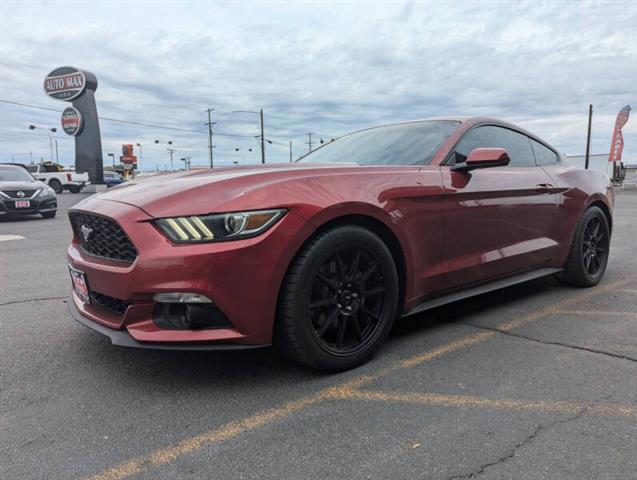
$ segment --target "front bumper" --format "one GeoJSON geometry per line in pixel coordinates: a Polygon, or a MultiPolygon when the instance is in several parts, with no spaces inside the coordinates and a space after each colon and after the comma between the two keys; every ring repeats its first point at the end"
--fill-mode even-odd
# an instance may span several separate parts
{"type": "Polygon", "coordinates": [[[76,298],[72,298],[72,301],[68,303],[69,307],[69,311],[75,320],[86,327],[96,332],[109,338],[112,344],[125,347],[167,350],[204,350],[209,351],[240,350],[253,349],[265,347],[269,345],[256,345],[222,344],[172,343],[159,343],[137,342],[126,330],[116,330],[102,325],[83,316],[76,304],[76,298]]]}
{"type": "Polygon", "coordinates": [[[82,323],[109,336],[114,344],[152,348],[189,349],[221,349],[244,346],[268,346],[271,342],[279,289],[288,266],[295,254],[313,230],[313,226],[291,211],[262,236],[236,241],[204,244],[174,245],[151,223],[152,218],[139,208],[113,201],[89,198],[76,211],[105,216],[116,220],[136,247],[139,254],[132,264],[92,256],[83,251],[76,238],[67,250],[68,262],[72,267],[85,273],[91,291],[127,302],[123,315],[118,315],[91,304],[85,304],[73,293],[71,304],[73,316],[82,323]],[[231,327],[190,330],[162,329],[153,321],[154,293],[190,292],[204,295],[212,300],[216,306],[230,320],[231,327]]]}
{"type": "Polygon", "coordinates": [[[0,197],[0,216],[10,216],[33,215],[50,212],[57,210],[57,200],[55,195],[44,197],[36,197],[28,200],[30,201],[30,208],[15,208],[15,202],[23,199],[11,199],[0,197]]]}

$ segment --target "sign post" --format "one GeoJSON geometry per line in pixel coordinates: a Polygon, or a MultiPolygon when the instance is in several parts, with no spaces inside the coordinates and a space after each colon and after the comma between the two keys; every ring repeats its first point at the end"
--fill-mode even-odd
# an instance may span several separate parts
{"type": "Polygon", "coordinates": [[[103,184],[103,164],[101,140],[96,104],[94,94],[98,84],[97,79],[93,73],[73,67],[65,66],[54,69],[44,80],[44,89],[46,94],[57,100],[72,102],[73,107],[64,110],[61,121],[64,132],[75,137],[75,168],[78,173],[88,172],[91,184],[103,184]]]}

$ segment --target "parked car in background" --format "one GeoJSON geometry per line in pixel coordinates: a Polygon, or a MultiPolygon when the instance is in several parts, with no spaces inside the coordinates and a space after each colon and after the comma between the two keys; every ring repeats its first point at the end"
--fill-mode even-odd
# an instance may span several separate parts
{"type": "Polygon", "coordinates": [[[174,173],[131,182],[78,203],[69,211],[74,236],[67,252],[74,286],[70,309],[76,319],[121,345],[165,349],[237,349],[276,344],[296,360],[318,369],[336,371],[354,367],[368,360],[384,341],[396,317],[414,314],[474,295],[549,275],[575,286],[592,287],[604,276],[609,253],[614,193],[607,175],[573,167],[548,143],[522,128],[490,118],[439,118],[370,128],[340,137],[307,154],[295,164],[247,166],[174,173]]]}
{"type": "Polygon", "coordinates": [[[36,180],[26,167],[8,164],[0,164],[0,216],[4,217],[41,214],[44,218],[54,218],[57,210],[57,199],[55,191],[43,182],[36,180]]]}
{"type": "Polygon", "coordinates": [[[123,176],[116,172],[110,171],[103,171],[103,178],[104,184],[106,184],[108,188],[125,182],[123,176]]]}
{"type": "Polygon", "coordinates": [[[58,194],[65,190],[75,193],[79,193],[89,181],[88,173],[78,173],[63,170],[61,166],[50,162],[27,165],[28,170],[39,180],[47,184],[58,194]]]}

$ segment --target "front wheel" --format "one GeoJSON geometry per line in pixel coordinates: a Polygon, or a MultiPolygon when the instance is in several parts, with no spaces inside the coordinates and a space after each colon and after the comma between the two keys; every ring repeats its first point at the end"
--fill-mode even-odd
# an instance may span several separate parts
{"type": "Polygon", "coordinates": [[[69,186],[69,191],[74,194],[80,193],[81,189],[81,187],[76,185],[73,185],[69,186]]]}
{"type": "Polygon", "coordinates": [[[610,230],[606,216],[600,208],[594,206],[585,211],[576,229],[565,269],[558,278],[565,283],[576,286],[587,287],[596,285],[602,278],[608,262],[610,241],[610,230]]]}
{"type": "Polygon", "coordinates": [[[61,194],[63,190],[63,187],[60,181],[56,179],[51,179],[49,183],[49,186],[53,189],[56,194],[61,194]]]}
{"type": "Polygon", "coordinates": [[[312,239],[297,255],[286,276],[280,297],[275,342],[291,357],[311,367],[326,371],[340,371],[350,369],[367,361],[382,344],[389,332],[397,311],[399,295],[398,275],[391,253],[381,239],[369,230],[356,226],[344,226],[329,230],[312,239]]]}
{"type": "Polygon", "coordinates": [[[44,219],[50,219],[55,217],[56,215],[56,211],[54,210],[55,211],[46,212],[42,212],[41,214],[44,219]]]}

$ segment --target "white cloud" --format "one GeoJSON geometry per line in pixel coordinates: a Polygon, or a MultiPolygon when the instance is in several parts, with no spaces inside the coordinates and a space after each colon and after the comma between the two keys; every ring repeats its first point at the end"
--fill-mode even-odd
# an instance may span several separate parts
{"type": "MultiPolygon", "coordinates": [[[[215,131],[248,135],[258,135],[257,116],[230,114],[234,110],[265,108],[266,136],[285,143],[292,139],[297,154],[304,150],[307,131],[328,138],[360,127],[399,120],[449,114],[488,115],[507,119],[534,131],[568,154],[584,151],[588,103],[595,104],[592,152],[608,152],[615,113],[628,102],[637,108],[637,33],[637,8],[630,2],[473,3],[395,2],[70,2],[4,2],[2,6],[0,98],[63,110],[64,105],[44,96],[41,84],[46,73],[58,65],[71,64],[93,71],[101,82],[97,94],[99,112],[103,116],[204,131],[205,107],[217,107],[215,131]]],[[[147,163],[167,164],[166,147],[154,146],[154,139],[173,140],[179,156],[190,155],[200,164],[207,163],[207,138],[205,134],[165,131],[101,121],[105,152],[118,152],[120,144],[142,142],[147,163]]],[[[0,160],[27,160],[31,150],[34,158],[48,157],[48,138],[27,129],[28,124],[58,125],[60,114],[0,104],[0,160]]],[[[219,162],[258,161],[256,142],[253,138],[215,137],[219,162]],[[235,148],[253,148],[253,154],[234,153],[235,148]]],[[[624,129],[625,155],[637,160],[637,119],[633,118],[624,129]]],[[[68,164],[74,151],[71,139],[58,134],[61,157],[68,164]]],[[[269,160],[285,161],[289,156],[284,146],[268,146],[269,160]]]]}

